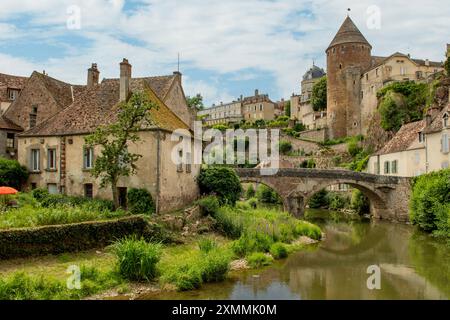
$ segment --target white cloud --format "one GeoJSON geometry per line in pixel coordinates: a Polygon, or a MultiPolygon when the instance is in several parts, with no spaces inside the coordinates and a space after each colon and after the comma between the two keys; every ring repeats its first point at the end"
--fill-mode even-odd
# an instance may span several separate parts
{"type": "MultiPolygon", "coordinates": [[[[202,0],[143,0],[132,12],[124,10],[125,0],[18,0],[0,2],[0,41],[8,34],[49,39],[72,32],[93,42],[91,47],[78,49],[75,44],[67,57],[30,63],[23,59],[17,59],[19,68],[36,67],[47,70],[55,76],[70,81],[85,82],[84,71],[91,62],[98,62],[104,77],[116,77],[118,73],[118,63],[125,55],[132,62],[134,75],[168,73],[175,69],[177,52],[182,52],[183,66],[223,75],[229,73],[231,80],[241,71],[248,80],[253,76],[245,70],[260,70],[259,74],[271,73],[276,82],[268,88],[279,93],[275,98],[288,97],[293,91],[298,92],[299,81],[314,59],[319,66],[326,67],[324,52],[345,17],[347,8],[352,7],[352,17],[374,47],[373,54],[388,55],[396,51],[410,53],[415,57],[442,60],[445,44],[450,37],[450,30],[447,26],[450,15],[450,7],[437,0],[424,1],[412,0],[364,0],[360,1],[336,0],[332,1],[320,0],[311,1],[293,0],[274,1],[270,0],[215,0],[206,2],[202,0]],[[81,8],[81,30],[71,32],[64,27],[67,19],[67,7],[75,4],[81,8]],[[367,28],[367,7],[377,5],[381,10],[381,30],[371,30],[367,28]],[[28,14],[31,28],[12,24],[8,18],[28,14]]],[[[232,97],[221,83],[207,80],[189,82],[189,78],[185,78],[186,93],[192,95],[199,91],[203,93],[207,101],[225,101],[232,97]]],[[[8,50],[0,48],[0,52],[7,54],[8,50]]],[[[6,63],[0,62],[3,71],[6,63]]],[[[232,92],[235,96],[241,92],[232,92]]]]}

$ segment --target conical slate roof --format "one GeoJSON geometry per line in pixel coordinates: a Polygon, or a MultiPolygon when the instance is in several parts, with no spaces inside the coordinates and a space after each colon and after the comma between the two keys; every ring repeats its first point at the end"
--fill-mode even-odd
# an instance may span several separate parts
{"type": "Polygon", "coordinates": [[[370,44],[363,35],[354,23],[350,17],[347,17],[336,35],[331,43],[328,48],[338,45],[348,43],[362,43],[371,46],[370,44]]]}

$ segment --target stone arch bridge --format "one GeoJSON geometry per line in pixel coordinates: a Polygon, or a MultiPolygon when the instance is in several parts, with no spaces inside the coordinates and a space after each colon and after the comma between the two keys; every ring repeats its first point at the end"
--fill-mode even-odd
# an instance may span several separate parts
{"type": "Polygon", "coordinates": [[[300,169],[292,169],[279,169],[277,173],[273,175],[261,175],[261,169],[235,169],[242,183],[251,182],[265,184],[273,189],[282,197],[285,210],[297,217],[302,217],[304,213],[306,205],[311,197],[319,191],[329,186],[339,184],[346,184],[358,189],[362,192],[369,198],[371,207],[371,212],[374,217],[380,219],[401,222],[409,222],[409,201],[411,193],[411,179],[402,177],[385,176],[342,170],[300,169]]]}

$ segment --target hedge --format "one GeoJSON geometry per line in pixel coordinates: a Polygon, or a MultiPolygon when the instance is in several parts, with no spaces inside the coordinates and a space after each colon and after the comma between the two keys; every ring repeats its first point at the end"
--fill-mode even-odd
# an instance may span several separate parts
{"type": "Polygon", "coordinates": [[[149,223],[143,216],[134,216],[115,220],[88,222],[74,224],[17,229],[5,230],[0,231],[0,259],[6,259],[53,254],[60,254],[66,252],[73,252],[105,247],[111,244],[115,241],[126,236],[134,235],[150,239],[152,238],[158,241],[168,241],[159,225],[149,223]]]}

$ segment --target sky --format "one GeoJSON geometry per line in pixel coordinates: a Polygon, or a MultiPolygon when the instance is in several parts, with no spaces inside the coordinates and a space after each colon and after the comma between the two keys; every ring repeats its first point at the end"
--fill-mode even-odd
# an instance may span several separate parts
{"type": "Polygon", "coordinates": [[[412,57],[437,61],[443,61],[446,43],[450,43],[450,6],[442,4],[442,0],[362,0],[358,1],[332,0],[126,0],[0,0],[0,73],[28,76],[34,70],[45,71],[52,77],[75,84],[85,84],[89,66],[94,62],[98,64],[102,78],[119,78],[119,63],[125,56],[133,66],[133,76],[150,76],[171,74],[178,69],[178,53],[186,96],[202,93],[206,105],[230,101],[242,95],[251,96],[255,89],[269,94],[272,100],[286,99],[300,91],[300,82],[303,75],[313,64],[326,68],[325,51],[351,8],[350,15],[373,47],[372,55],[387,56],[395,52],[411,53],[412,57]]]}

